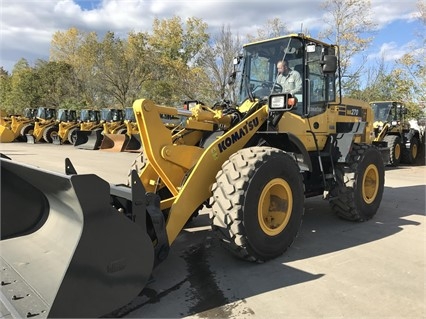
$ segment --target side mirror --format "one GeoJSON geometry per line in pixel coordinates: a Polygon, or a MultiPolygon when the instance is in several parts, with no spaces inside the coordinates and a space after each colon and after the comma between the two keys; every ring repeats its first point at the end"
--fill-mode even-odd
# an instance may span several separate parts
{"type": "Polygon", "coordinates": [[[333,74],[336,72],[337,68],[337,57],[334,55],[326,55],[323,57],[323,61],[322,70],[324,74],[333,74]]]}

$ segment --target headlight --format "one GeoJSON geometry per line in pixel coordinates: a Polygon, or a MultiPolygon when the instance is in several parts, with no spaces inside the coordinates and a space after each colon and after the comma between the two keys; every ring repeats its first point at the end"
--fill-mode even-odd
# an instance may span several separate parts
{"type": "Polygon", "coordinates": [[[285,108],[286,104],[286,100],[285,100],[284,96],[273,96],[272,98],[271,96],[270,104],[269,106],[271,110],[276,109],[280,109],[285,108]]]}
{"type": "Polygon", "coordinates": [[[297,99],[290,94],[288,93],[279,93],[275,94],[271,94],[269,97],[268,103],[269,111],[272,112],[282,111],[282,112],[286,111],[290,111],[297,103],[297,99]]]}

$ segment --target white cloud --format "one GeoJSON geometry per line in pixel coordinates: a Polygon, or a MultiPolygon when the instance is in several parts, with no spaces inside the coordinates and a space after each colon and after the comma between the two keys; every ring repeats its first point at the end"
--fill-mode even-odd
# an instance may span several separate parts
{"type": "MultiPolygon", "coordinates": [[[[67,30],[71,27],[76,27],[81,30],[96,32],[100,35],[109,30],[121,35],[131,31],[150,31],[154,18],[170,18],[174,16],[179,16],[184,20],[189,17],[195,17],[200,18],[209,25],[209,32],[213,33],[224,25],[231,27],[232,32],[243,37],[250,33],[256,32],[257,27],[265,25],[267,20],[278,17],[285,23],[292,33],[307,29],[312,35],[316,35],[318,31],[323,25],[321,10],[319,6],[322,1],[318,0],[287,0],[282,2],[269,0],[260,1],[256,0],[198,0],[79,0],[16,0],[14,1],[2,1],[0,29],[0,65],[10,70],[17,61],[23,57],[32,62],[37,58],[48,59],[51,38],[54,32],[67,30]]],[[[373,15],[380,26],[385,26],[393,21],[401,19],[408,20],[413,19],[413,14],[416,10],[416,0],[401,1],[377,0],[372,0],[373,15]]]]}
{"type": "Polygon", "coordinates": [[[413,47],[415,47],[415,41],[411,41],[403,45],[399,45],[395,42],[390,42],[384,43],[380,46],[379,50],[368,55],[368,60],[382,60],[385,62],[394,62],[402,57],[408,53],[413,52],[413,47]]]}
{"type": "Polygon", "coordinates": [[[381,28],[388,24],[397,20],[401,20],[412,21],[417,18],[418,12],[416,6],[417,1],[409,0],[410,1],[388,0],[371,0],[372,16],[381,28]]]}
{"type": "Polygon", "coordinates": [[[54,6],[54,10],[53,11],[59,15],[63,14],[67,16],[78,16],[82,11],[80,7],[74,1],[70,0],[61,0],[54,6]]]}

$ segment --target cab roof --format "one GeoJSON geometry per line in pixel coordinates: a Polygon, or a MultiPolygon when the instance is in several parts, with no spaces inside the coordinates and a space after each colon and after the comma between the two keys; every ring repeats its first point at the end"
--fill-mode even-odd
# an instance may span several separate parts
{"type": "Polygon", "coordinates": [[[322,45],[325,46],[331,47],[336,45],[326,43],[319,40],[313,38],[302,33],[295,33],[282,36],[267,39],[253,42],[243,45],[243,47],[245,47],[257,44],[266,43],[282,39],[291,38],[297,38],[302,39],[306,41],[311,41],[322,45]]]}

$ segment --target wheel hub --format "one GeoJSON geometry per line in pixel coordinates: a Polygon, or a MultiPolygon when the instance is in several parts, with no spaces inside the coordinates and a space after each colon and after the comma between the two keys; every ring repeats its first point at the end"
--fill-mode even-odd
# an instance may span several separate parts
{"type": "Polygon", "coordinates": [[[399,159],[400,158],[401,150],[400,146],[398,143],[396,146],[395,144],[394,155],[396,159],[399,159]]]}
{"type": "Polygon", "coordinates": [[[414,159],[416,159],[418,150],[417,148],[417,144],[413,144],[411,152],[413,160],[414,159]]]}
{"type": "Polygon", "coordinates": [[[370,164],[365,171],[363,178],[362,187],[362,192],[363,198],[366,203],[371,204],[375,199],[377,195],[379,188],[379,174],[378,170],[376,166],[372,164],[370,164]]]}
{"type": "Polygon", "coordinates": [[[270,181],[264,188],[260,196],[258,207],[258,216],[260,227],[267,235],[272,236],[279,235],[289,222],[293,206],[293,200],[292,191],[288,183],[282,179],[277,178],[270,181]]]}

